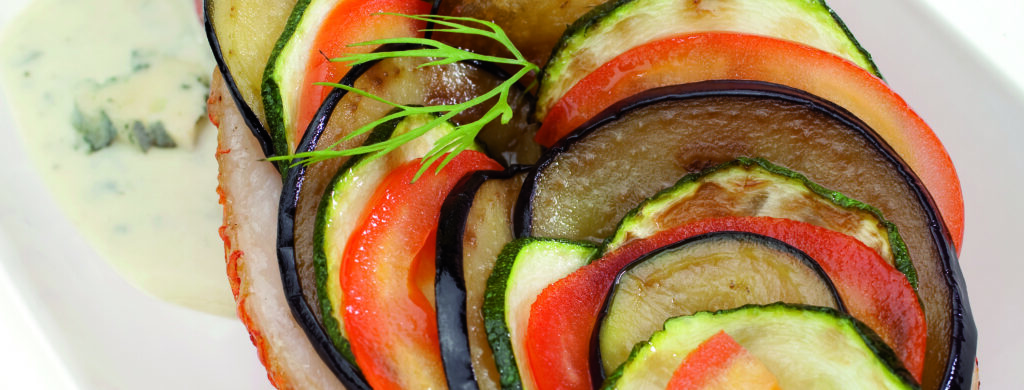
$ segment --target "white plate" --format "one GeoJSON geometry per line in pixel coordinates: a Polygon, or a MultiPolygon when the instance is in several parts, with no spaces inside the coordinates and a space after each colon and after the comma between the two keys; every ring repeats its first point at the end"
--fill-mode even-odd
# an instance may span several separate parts
{"type": "MultiPolygon", "coordinates": [[[[101,260],[60,212],[26,158],[3,96],[0,98],[0,194],[0,303],[0,362],[7,376],[22,377],[33,388],[132,389],[255,389],[269,386],[245,330],[237,321],[203,314],[163,303],[134,290],[101,260]]],[[[1020,382],[1013,375],[1023,364],[1024,339],[1017,328],[1024,319],[1021,302],[1024,297],[1024,265],[1015,246],[1024,216],[1024,205],[1016,199],[1022,191],[1024,160],[1016,157],[1024,147],[1024,127],[1016,116],[1024,114],[1024,93],[978,54],[978,50],[918,1],[879,1],[831,0],[831,4],[873,56],[889,82],[935,130],[949,150],[961,176],[966,204],[967,227],[961,260],[980,337],[981,378],[986,389],[1012,388],[1020,382]]],[[[5,0],[0,7],[0,28],[27,0],[5,0]]]]}

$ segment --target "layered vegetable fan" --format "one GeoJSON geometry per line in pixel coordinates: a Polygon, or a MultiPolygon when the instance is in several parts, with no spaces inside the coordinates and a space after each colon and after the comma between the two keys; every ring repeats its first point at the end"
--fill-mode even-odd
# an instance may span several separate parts
{"type": "Polygon", "coordinates": [[[886,84],[870,56],[836,14],[820,0],[421,1],[417,0],[206,0],[206,28],[219,65],[210,100],[210,116],[220,128],[220,184],[228,271],[239,310],[273,384],[280,388],[418,389],[765,388],[970,389],[975,382],[976,333],[957,256],[963,233],[963,202],[953,162],[927,124],[886,84]]]}

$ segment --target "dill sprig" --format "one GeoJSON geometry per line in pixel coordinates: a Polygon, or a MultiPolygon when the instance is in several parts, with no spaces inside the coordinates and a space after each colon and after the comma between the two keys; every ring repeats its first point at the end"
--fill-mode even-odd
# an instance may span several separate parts
{"type": "Polygon", "coordinates": [[[456,48],[433,39],[413,37],[383,39],[357,43],[350,46],[362,46],[392,44],[411,44],[421,46],[415,49],[355,54],[330,60],[337,62],[347,62],[350,67],[387,58],[412,57],[433,59],[418,67],[445,65],[463,61],[475,61],[518,66],[522,68],[508,79],[484,94],[458,104],[428,106],[413,106],[400,104],[350,86],[336,83],[320,82],[315,84],[339,88],[397,108],[394,112],[357,129],[326,149],[273,157],[269,161],[290,160],[294,164],[311,164],[337,157],[368,154],[367,158],[378,158],[419,137],[438,125],[453,118],[460,113],[493,99],[497,100],[481,118],[472,122],[456,126],[454,131],[437,140],[432,148],[424,157],[416,179],[438,160],[444,158],[435,168],[438,172],[460,152],[474,145],[477,134],[489,123],[497,119],[506,125],[514,115],[509,100],[510,92],[517,82],[533,71],[539,71],[538,67],[525,59],[501,28],[494,23],[473,18],[437,15],[411,15],[392,13],[381,13],[432,23],[439,27],[429,28],[422,31],[443,32],[484,36],[500,43],[512,54],[513,58],[484,55],[456,48]],[[406,133],[378,143],[346,149],[336,149],[341,143],[370,131],[377,126],[389,121],[419,114],[433,114],[434,119],[406,133]]]}

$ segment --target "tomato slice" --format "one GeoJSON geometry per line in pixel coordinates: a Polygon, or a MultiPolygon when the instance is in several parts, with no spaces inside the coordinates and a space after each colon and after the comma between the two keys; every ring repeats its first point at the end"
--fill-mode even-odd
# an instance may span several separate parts
{"type": "Polygon", "coordinates": [[[337,82],[352,68],[343,62],[331,62],[330,59],[356,53],[365,53],[374,50],[378,46],[348,46],[354,43],[397,37],[410,37],[419,35],[421,29],[425,28],[425,23],[393,15],[377,15],[382,12],[399,13],[411,15],[428,14],[431,9],[431,3],[420,0],[341,0],[322,23],[311,50],[306,68],[304,82],[301,88],[294,128],[289,130],[296,135],[291,139],[300,140],[307,126],[332,87],[312,84],[316,82],[337,82]]]}
{"type": "Polygon", "coordinates": [[[940,141],[930,128],[907,104],[880,79],[851,62],[830,53],[792,42],[760,36],[737,33],[708,32],[682,35],[652,42],[626,51],[582,79],[552,106],[536,136],[537,143],[550,146],[612,104],[642,91],[663,86],[718,79],[756,80],[780,84],[806,91],[843,107],[862,120],[882,137],[922,180],[935,200],[957,248],[962,246],[964,214],[961,186],[950,157],[940,141]]]}
{"type": "Polygon", "coordinates": [[[416,181],[411,181],[420,167],[420,160],[409,162],[390,172],[373,196],[366,215],[347,245],[343,258],[344,264],[340,282],[345,295],[345,330],[350,335],[351,347],[357,363],[371,386],[376,389],[406,389],[445,386],[445,376],[441,361],[433,297],[434,241],[441,205],[448,192],[465,174],[478,170],[501,170],[501,166],[479,151],[463,151],[438,173],[432,167],[416,181]]]}
{"type": "Polygon", "coordinates": [[[775,390],[780,389],[777,379],[762,362],[750,353],[724,331],[720,331],[690,352],[674,372],[666,388],[672,390],[726,389],[731,388],[775,390]]]}
{"type": "Polygon", "coordinates": [[[701,220],[667,229],[645,239],[631,242],[545,288],[532,306],[527,332],[527,351],[539,389],[590,389],[591,385],[588,373],[589,345],[603,301],[618,272],[640,256],[669,244],[697,235],[720,231],[750,232],[778,239],[802,251],[817,261],[832,280],[849,313],[876,331],[893,350],[919,382],[923,371],[927,331],[924,315],[916,294],[905,277],[870,248],[852,237],[802,222],[768,217],[726,217],[701,220]]]}

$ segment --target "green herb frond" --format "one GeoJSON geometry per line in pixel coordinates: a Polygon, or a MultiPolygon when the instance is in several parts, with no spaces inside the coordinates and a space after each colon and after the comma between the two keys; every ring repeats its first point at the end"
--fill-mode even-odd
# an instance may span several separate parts
{"type": "Polygon", "coordinates": [[[416,49],[355,54],[331,60],[354,66],[388,58],[411,57],[432,59],[419,67],[445,65],[465,61],[476,61],[517,66],[522,67],[514,75],[486,93],[464,102],[456,104],[429,106],[413,106],[400,104],[350,86],[336,83],[322,82],[316,84],[339,88],[388,105],[397,108],[393,113],[362,126],[326,149],[268,158],[272,161],[290,160],[293,165],[310,164],[337,157],[369,154],[368,159],[380,157],[421,136],[433,128],[451,119],[460,113],[496,98],[496,102],[478,120],[456,126],[454,131],[438,140],[424,158],[416,178],[425,173],[428,167],[435,166],[438,172],[460,152],[474,146],[476,135],[491,121],[500,120],[502,124],[509,123],[514,113],[509,101],[510,92],[517,82],[540,68],[525,59],[501,28],[494,23],[473,18],[437,15],[411,15],[391,13],[381,13],[427,22],[433,22],[436,26],[422,31],[430,31],[484,36],[500,43],[511,53],[513,58],[484,55],[456,48],[436,40],[414,37],[383,39],[357,43],[351,46],[394,44],[410,44],[422,46],[416,49]],[[346,149],[337,149],[341,143],[368,132],[379,125],[389,121],[419,114],[434,114],[434,119],[404,134],[378,143],[346,149]]]}

